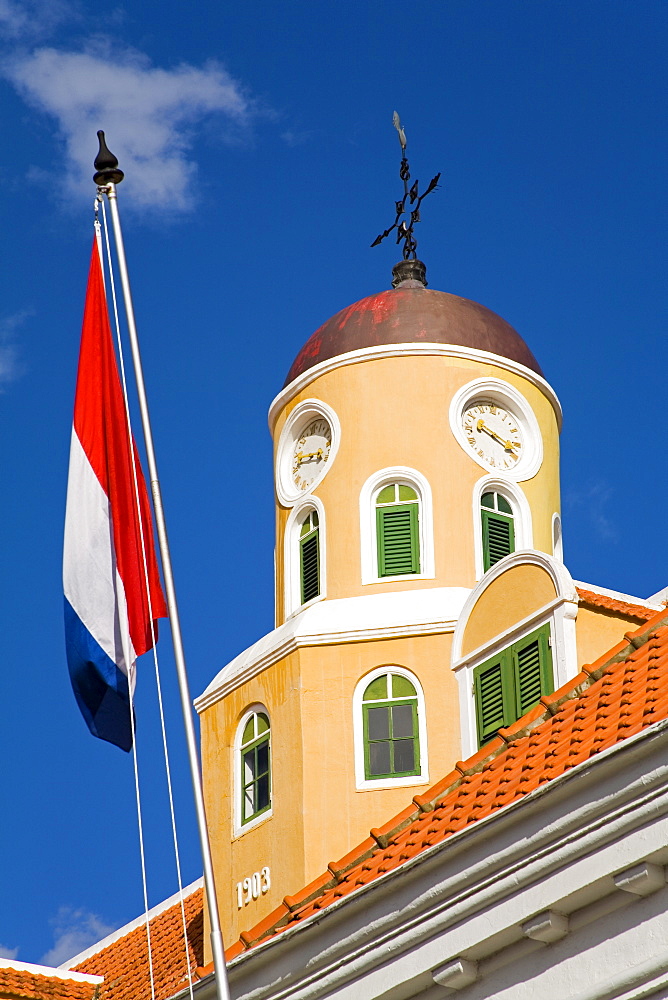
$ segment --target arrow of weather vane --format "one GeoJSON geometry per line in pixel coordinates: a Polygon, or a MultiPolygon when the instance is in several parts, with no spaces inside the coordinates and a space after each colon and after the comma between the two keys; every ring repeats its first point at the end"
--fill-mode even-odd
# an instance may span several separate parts
{"type": "Polygon", "coordinates": [[[416,259],[417,242],[413,234],[414,225],[420,221],[420,209],[421,203],[425,197],[437,188],[440,177],[440,172],[432,179],[424,192],[420,194],[417,179],[409,189],[410,173],[406,152],[407,140],[396,110],[393,115],[393,123],[398,135],[402,150],[402,157],[399,173],[404,185],[404,195],[402,199],[395,202],[396,216],[393,225],[378,236],[370,246],[379,245],[386,237],[396,229],[397,231],[396,244],[404,240],[403,255],[403,260],[416,259]],[[407,213],[407,201],[409,206],[409,222],[401,218],[407,213]]]}

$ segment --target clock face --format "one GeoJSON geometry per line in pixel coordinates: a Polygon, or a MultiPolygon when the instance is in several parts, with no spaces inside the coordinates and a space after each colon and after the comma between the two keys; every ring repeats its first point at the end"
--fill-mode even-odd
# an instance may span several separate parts
{"type": "Polygon", "coordinates": [[[291,479],[296,489],[302,492],[308,490],[323,471],[329,458],[332,441],[332,431],[329,422],[323,417],[318,415],[307,421],[297,432],[299,436],[293,443],[291,451],[291,479]]]}
{"type": "Polygon", "coordinates": [[[523,431],[519,420],[510,408],[490,399],[481,398],[470,401],[462,412],[461,421],[466,442],[477,458],[491,468],[501,471],[509,471],[514,469],[521,460],[525,443],[523,431]]]}

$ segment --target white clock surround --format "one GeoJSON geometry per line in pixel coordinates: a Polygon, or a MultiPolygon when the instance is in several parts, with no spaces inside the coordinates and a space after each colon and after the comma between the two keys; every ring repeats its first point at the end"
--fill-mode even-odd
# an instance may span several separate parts
{"type": "MultiPolygon", "coordinates": [[[[457,441],[470,458],[487,471],[517,482],[530,479],[537,473],[542,463],[543,455],[542,439],[538,423],[529,403],[515,387],[499,379],[491,378],[480,378],[472,381],[461,387],[452,399],[449,411],[450,427],[457,441]],[[507,468],[496,468],[472,446],[464,426],[466,410],[480,403],[493,403],[517,420],[518,433],[514,437],[521,442],[521,453],[513,465],[507,468]]],[[[500,436],[492,432],[490,439],[500,436]]]]}
{"type": "Polygon", "coordinates": [[[307,399],[298,404],[291,413],[281,433],[276,455],[275,472],[276,492],[279,500],[283,506],[289,507],[314,490],[322,480],[335,459],[340,440],[340,423],[336,414],[327,404],[317,399],[307,399]],[[307,483],[302,488],[297,484],[293,475],[293,467],[297,443],[306,430],[322,421],[328,424],[331,435],[329,448],[319,462],[319,466],[307,483]]]}

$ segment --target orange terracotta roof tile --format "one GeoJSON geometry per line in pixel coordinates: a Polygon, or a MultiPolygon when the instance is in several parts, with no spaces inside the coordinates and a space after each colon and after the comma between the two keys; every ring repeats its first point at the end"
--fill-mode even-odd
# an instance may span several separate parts
{"type": "MultiPolygon", "coordinates": [[[[290,913],[275,912],[275,923],[266,919],[242,935],[242,944],[248,949],[324,910],[333,903],[405,864],[466,826],[515,801],[572,768],[668,716],[668,692],[660,680],[668,664],[668,613],[661,611],[607,653],[506,730],[425,793],[415,797],[411,805],[338,862],[331,863],[324,874],[290,900],[290,913]]],[[[227,953],[228,961],[240,954],[237,943],[227,953]]],[[[627,605],[641,610],[643,619],[648,609],[627,605]]]]}
{"type": "Polygon", "coordinates": [[[628,602],[587,588],[577,586],[576,588],[581,604],[593,608],[611,611],[639,621],[647,621],[657,613],[656,608],[645,604],[628,602]]]}
{"type": "MultiPolygon", "coordinates": [[[[153,973],[156,1000],[166,1000],[188,985],[188,962],[194,982],[198,980],[197,969],[203,965],[203,890],[199,888],[184,899],[187,934],[187,962],[184,944],[181,908],[178,902],[160,912],[150,920],[150,926],[153,973]]],[[[99,992],[99,1000],[151,1000],[151,991],[148,964],[147,933],[145,924],[141,924],[76,965],[76,971],[105,976],[99,992]]]]}
{"type": "Polygon", "coordinates": [[[66,972],[62,973],[53,969],[53,975],[48,975],[46,967],[41,973],[28,966],[21,967],[21,963],[16,963],[16,967],[3,962],[0,968],[0,998],[27,998],[27,1000],[94,1000],[98,988],[100,984],[92,979],[85,981],[75,977],[69,978],[66,972]]]}

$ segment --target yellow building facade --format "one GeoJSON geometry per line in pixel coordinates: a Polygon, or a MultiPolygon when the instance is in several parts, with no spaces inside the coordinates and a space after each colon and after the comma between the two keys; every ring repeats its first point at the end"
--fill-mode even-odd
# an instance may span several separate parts
{"type": "Polygon", "coordinates": [[[355,845],[406,803],[407,789],[417,795],[538,699],[576,674],[591,650],[604,646],[633,621],[613,609],[584,609],[562,559],[559,476],[559,401],[520,336],[502,319],[478,304],[433,290],[410,278],[337,314],[308,340],[270,409],[276,485],[276,628],[222,669],[196,703],[201,718],[204,788],[224,938],[229,940],[273,910],[285,895],[339,861],[355,845]]]}

